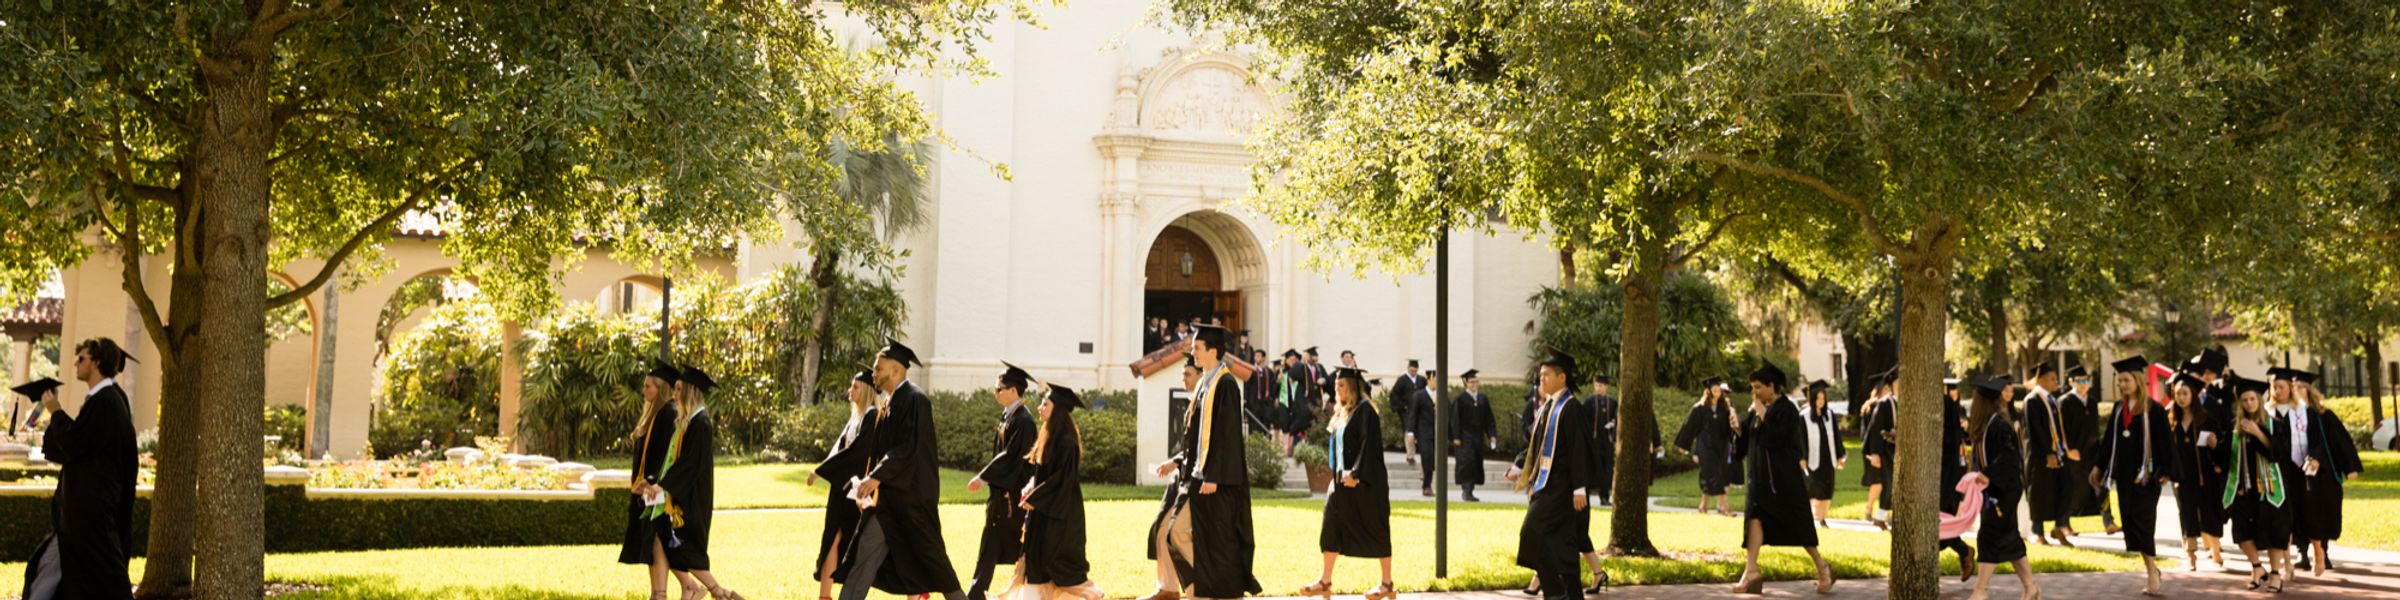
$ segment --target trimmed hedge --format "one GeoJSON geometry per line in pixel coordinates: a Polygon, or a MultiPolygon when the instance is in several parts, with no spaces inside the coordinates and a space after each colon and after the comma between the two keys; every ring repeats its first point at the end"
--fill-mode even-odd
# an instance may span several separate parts
{"type": "MultiPolygon", "coordinates": [[[[613,543],[621,540],[630,491],[622,488],[598,489],[590,500],[513,500],[414,498],[392,499],[309,499],[302,485],[271,485],[264,488],[265,548],[269,553],[437,547],[498,547],[613,543]]],[[[50,498],[45,495],[0,495],[0,561],[23,562],[50,531],[50,498]]],[[[150,500],[146,493],[136,497],[132,513],[133,556],[146,555],[150,500]]]]}
{"type": "MultiPolygon", "coordinates": [[[[1084,441],[1083,478],[1087,482],[1133,484],[1139,467],[1135,460],[1136,402],[1130,392],[1111,391],[1096,394],[1086,400],[1104,408],[1078,410],[1074,415],[1084,441]]],[[[935,416],[938,441],[937,462],[943,467],[973,472],[982,468],[991,456],[999,407],[989,390],[968,393],[944,391],[927,393],[935,416]]],[[[779,415],[770,447],[782,451],[795,460],[814,461],[822,459],[849,417],[847,403],[827,402],[779,415]]]]}

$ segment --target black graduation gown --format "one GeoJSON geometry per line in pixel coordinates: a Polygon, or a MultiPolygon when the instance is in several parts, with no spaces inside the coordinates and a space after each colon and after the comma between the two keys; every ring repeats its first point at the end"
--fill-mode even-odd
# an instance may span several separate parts
{"type": "Polygon", "coordinates": [[[1483,485],[1486,480],[1483,455],[1487,447],[1497,436],[1495,420],[1488,399],[1480,393],[1461,392],[1453,399],[1452,408],[1453,416],[1449,429],[1452,445],[1454,465],[1454,482],[1463,486],[1483,485]]]}
{"type": "Polygon", "coordinates": [[[2001,414],[1994,414],[1974,448],[1976,468],[1988,479],[1978,525],[1976,561],[1982,564],[2002,564],[2026,557],[2026,544],[2018,525],[2018,512],[2024,490],[2023,451],[2014,426],[2001,414]]]}
{"type": "Polygon", "coordinates": [[[2065,423],[2069,447],[2079,450],[2082,459],[2069,459],[2066,479],[2069,491],[2066,501],[2070,516],[2095,516],[2100,514],[2099,490],[2088,485],[2090,475],[2101,468],[2086,449],[2096,443],[2104,427],[2098,418],[2097,401],[2071,391],[2061,396],[2061,406],[2067,419],[2065,423]]]}
{"type": "Polygon", "coordinates": [[[41,555],[55,545],[60,575],[55,599],[131,599],[128,559],[133,542],[130,529],[138,457],[129,404],[121,387],[113,384],[87,397],[77,416],[70,417],[63,411],[55,411],[44,435],[43,451],[47,460],[60,466],[51,505],[52,534],[37,547],[26,567],[24,587],[31,588],[41,568],[41,555]]]}
{"type": "Polygon", "coordinates": [[[2363,472],[2363,468],[2352,438],[2337,414],[2329,410],[2313,410],[2308,412],[2307,453],[2320,463],[2316,475],[2307,475],[2286,484],[2299,490],[2300,508],[2296,513],[2293,535],[2295,541],[2333,541],[2341,538],[2343,521],[2342,504],[2346,475],[2363,472]]]}
{"type": "Polygon", "coordinates": [[[960,590],[958,578],[946,554],[938,510],[940,491],[937,432],[930,402],[913,383],[904,382],[891,393],[870,448],[875,464],[868,477],[879,481],[876,506],[862,513],[862,521],[870,518],[881,525],[889,551],[874,580],[875,589],[897,595],[927,594],[960,590]]]}
{"type": "MultiPolygon", "coordinates": [[[[825,523],[821,536],[817,562],[811,563],[811,570],[824,563],[825,554],[832,550],[838,536],[843,543],[842,557],[848,556],[853,548],[861,512],[856,503],[848,499],[850,479],[865,475],[869,466],[868,441],[874,437],[879,410],[870,406],[836,438],[828,454],[815,469],[815,474],[827,483],[828,491],[825,512],[825,523]]],[[[835,581],[846,580],[847,568],[836,568],[835,581]]]]}
{"type": "Polygon", "coordinates": [[[1589,486],[1591,493],[1600,498],[1609,497],[1613,491],[1614,465],[1617,448],[1617,419],[1619,412],[1617,398],[1602,394],[1594,394],[1586,399],[1588,410],[1592,415],[1592,442],[1589,446],[1592,459],[1589,464],[1591,473],[1589,486]]]}
{"type": "Polygon", "coordinates": [[[1263,590],[1251,572],[1255,549],[1243,438],[1235,400],[1241,395],[1238,381],[1231,374],[1220,374],[1204,398],[1193,398],[1194,416],[1186,419],[1186,429],[1182,435],[1185,453],[1170,459],[1181,466],[1182,501],[1189,506],[1194,557],[1180,578],[1193,587],[1194,595],[1207,598],[1233,598],[1263,590]],[[1201,494],[1198,488],[1206,482],[1217,485],[1214,494],[1201,494]]]}
{"type": "Polygon", "coordinates": [[[1763,417],[1754,411],[1745,412],[1741,428],[1737,432],[1734,459],[1744,461],[1751,484],[1746,487],[1744,519],[1758,521],[1762,535],[1761,544],[1769,546],[1817,546],[1817,539],[1803,465],[1807,453],[1806,421],[1794,401],[1780,398],[1772,401],[1763,417]]]}
{"type": "Polygon", "coordinates": [[[986,521],[981,535],[976,570],[977,576],[989,576],[991,566],[1015,563],[1022,555],[1025,515],[1019,506],[1024,487],[1033,475],[1033,468],[1028,459],[1038,434],[1037,423],[1030,414],[1032,407],[1020,404],[1007,409],[998,419],[993,440],[993,456],[976,476],[987,484],[986,521]]]}
{"type": "MultiPolygon", "coordinates": [[[[2103,434],[2082,450],[2086,462],[2099,470],[2102,479],[2113,484],[2119,499],[2120,522],[2128,552],[2147,556],[2156,554],[2155,538],[2158,500],[2161,493],[2161,481],[2171,473],[2174,436],[2165,411],[2154,406],[2138,415],[2126,415],[2129,407],[2120,405],[2118,414],[2107,420],[2103,434]]],[[[2088,477],[2083,483],[2088,487],[2088,477]]]]}
{"type": "Polygon", "coordinates": [[[1275,410],[1274,383],[1277,379],[1275,371],[1262,365],[1254,371],[1244,387],[1245,406],[1248,412],[1246,423],[1252,432],[1262,434],[1270,433],[1278,424],[1279,413],[1275,410]]]}
{"type": "Polygon", "coordinates": [[[1305,363],[1301,363],[1286,371],[1286,377],[1290,380],[1292,393],[1279,405],[1282,430],[1288,433],[1305,432],[1314,424],[1314,413],[1312,409],[1320,395],[1315,368],[1305,363]]]}
{"type": "Polygon", "coordinates": [[[2209,431],[2210,418],[2197,423],[2180,424],[2172,428],[2175,439],[2175,463],[2173,471],[2180,527],[2186,537],[2197,537],[2201,535],[2223,536],[2226,519],[2225,508],[2221,501],[2225,477],[2224,456],[2227,439],[2219,436],[2214,447],[2198,446],[2199,433],[2209,431]]]}
{"type": "MultiPolygon", "coordinates": [[[[1395,380],[1387,396],[1386,406],[1390,407],[1398,419],[1403,432],[1413,433],[1415,424],[1418,419],[1426,417],[1415,412],[1415,393],[1423,387],[1412,376],[1402,375],[1395,380]]],[[[1430,437],[1420,436],[1419,443],[1430,441],[1430,437]]],[[[1430,431],[1430,421],[1427,429],[1430,431]]]]}
{"type": "MultiPolygon", "coordinates": [[[[1343,472],[1337,472],[1325,503],[1319,538],[1320,551],[1365,558],[1383,558],[1392,556],[1388,475],[1382,458],[1381,417],[1370,402],[1361,402],[1346,424],[1337,433],[1341,443],[1343,472]],[[1344,474],[1359,481],[1356,487],[1346,486],[1341,482],[1344,474]]],[[[1431,445],[1432,437],[1420,438],[1420,445],[1431,445]]]]}
{"type": "Polygon", "coordinates": [[[1836,487],[1837,461],[1847,461],[1846,447],[1842,442],[1839,428],[1834,422],[1836,417],[1828,412],[1820,415],[1811,410],[1802,410],[1805,426],[1817,430],[1817,449],[1815,461],[1810,464],[1806,478],[1809,497],[1815,500],[1828,500],[1832,498],[1836,487]]]}
{"type": "Polygon", "coordinates": [[[1081,443],[1067,431],[1055,431],[1047,442],[1042,457],[1032,476],[1033,490],[1025,496],[1025,501],[1033,507],[1023,525],[1025,576],[1028,583],[1072,587],[1088,581],[1089,562],[1086,553],[1086,524],[1080,480],[1081,443]]]}
{"type": "Polygon", "coordinates": [[[1698,458],[1699,484],[1704,496],[1724,495],[1727,486],[1743,484],[1743,473],[1736,461],[1736,431],[1730,420],[1734,410],[1730,403],[1711,404],[1704,402],[1693,406],[1676,438],[1676,445],[1698,458]]]}
{"type": "MultiPolygon", "coordinates": [[[[666,491],[672,504],[682,512],[683,527],[672,528],[673,543],[664,548],[670,568],[677,571],[709,570],[708,546],[713,510],[713,412],[704,407],[695,412],[687,422],[674,458],[661,472],[657,486],[666,491]]],[[[662,514],[653,525],[662,531],[672,526],[672,516],[662,514]]],[[[668,439],[674,439],[671,424],[668,439]]]]}
{"type": "Polygon", "coordinates": [[[2262,551],[2288,548],[2293,520],[2291,512],[2296,506],[2288,491],[2291,487],[2291,477],[2297,470],[2284,468],[2289,462],[2291,433],[2270,411],[2269,418],[2258,426],[2266,436],[2265,442],[2237,431],[2236,435],[2244,436],[2238,454],[2230,456],[2231,460],[2240,462],[2228,468],[2227,485],[2233,488],[2230,501],[2226,503],[2226,514],[2231,524],[2232,540],[2237,543],[2250,542],[2262,551]],[[2264,475],[2271,472],[2279,478],[2286,494],[2282,502],[2274,502],[2266,492],[2278,482],[2264,475]]]}
{"type": "Polygon", "coordinates": [[[1528,478],[1529,506],[1520,532],[1516,564],[1546,576],[1558,578],[1574,577],[1579,571],[1579,542],[1588,538],[1588,531],[1579,525],[1589,522],[1587,511],[1576,510],[1572,503],[1587,488],[1590,469],[1584,462],[1589,460],[1588,406],[1570,394],[1563,394],[1541,408],[1546,417],[1537,417],[1539,426],[1529,440],[1527,453],[1518,459],[1519,477],[1528,478]],[[1540,464],[1545,448],[1550,458],[1546,476],[1540,464]]]}
{"type": "Polygon", "coordinates": [[[1974,510],[1974,507],[1961,507],[1965,495],[1957,490],[1957,486],[1968,471],[1966,413],[1962,404],[1956,401],[1944,399],[1941,477],[1941,504],[1943,511],[1953,514],[1964,514],[1964,510],[1974,510]]]}
{"type": "MultiPolygon", "coordinates": [[[[668,402],[655,411],[647,432],[636,441],[637,458],[631,480],[655,484],[675,426],[676,404],[668,402]]],[[[655,532],[650,521],[642,516],[646,508],[639,494],[629,497],[626,530],[618,562],[624,564],[649,564],[653,556],[652,549],[655,532]]]]}
{"type": "Polygon", "coordinates": [[[2029,514],[2035,522],[2059,521],[2072,513],[2067,504],[2073,485],[2069,480],[2068,460],[2064,450],[2073,444],[2066,425],[2071,419],[2055,397],[2045,400],[2042,393],[2028,393],[2025,399],[2026,491],[2031,501],[2029,514]]]}
{"type": "MultiPolygon", "coordinates": [[[[1892,437],[1892,411],[1894,406],[1889,399],[1871,401],[1861,416],[1862,429],[1861,438],[1862,455],[1877,458],[1862,465],[1861,486],[1871,486],[1886,484],[1891,480],[1891,471],[1895,441],[1892,437]]],[[[1877,502],[1877,506],[1890,507],[1890,490],[1885,488],[1877,502]]]]}
{"type": "Polygon", "coordinates": [[[1409,413],[1413,417],[1405,420],[1409,432],[1418,440],[1417,453],[1419,464],[1421,487],[1430,487],[1437,456],[1444,451],[1442,442],[1435,437],[1435,421],[1438,408],[1433,397],[1434,390],[1426,387],[1417,387],[1410,396],[1409,413]]]}

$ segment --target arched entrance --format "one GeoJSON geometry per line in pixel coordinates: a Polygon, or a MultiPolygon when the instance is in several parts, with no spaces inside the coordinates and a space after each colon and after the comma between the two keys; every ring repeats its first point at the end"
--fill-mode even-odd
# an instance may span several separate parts
{"type": "Polygon", "coordinates": [[[1142,312],[1144,323],[1163,318],[1170,326],[1189,322],[1214,323],[1239,333],[1258,323],[1257,310],[1265,306],[1266,274],[1264,255],[1248,225],[1233,216],[1210,208],[1182,213],[1156,231],[1145,254],[1142,285],[1142,312]]]}

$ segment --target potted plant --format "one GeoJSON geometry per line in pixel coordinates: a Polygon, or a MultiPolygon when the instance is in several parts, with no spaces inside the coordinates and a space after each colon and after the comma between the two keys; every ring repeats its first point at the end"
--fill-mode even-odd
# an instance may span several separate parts
{"type": "Polygon", "coordinates": [[[1300,462],[1307,474],[1309,490],[1312,494],[1323,494],[1328,492],[1335,475],[1329,465],[1329,454],[1325,445],[1315,442],[1303,442],[1294,449],[1294,459],[1300,462]]]}

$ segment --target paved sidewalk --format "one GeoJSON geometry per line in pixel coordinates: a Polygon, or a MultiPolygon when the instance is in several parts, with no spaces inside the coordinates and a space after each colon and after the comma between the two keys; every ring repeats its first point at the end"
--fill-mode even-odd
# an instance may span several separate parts
{"type": "MultiPolygon", "coordinates": [[[[2246,591],[2244,575],[2235,573],[2201,573],[2167,572],[2163,584],[2165,598],[2266,598],[2302,600],[2324,598],[2400,598],[2400,570],[2356,568],[2329,573],[2325,580],[2305,579],[2289,584],[2283,594],[2246,591]]],[[[1708,584],[1612,587],[1593,599],[1626,600],[1640,599],[1743,598],[1800,598],[1859,599],[1887,597],[1887,580],[1840,580],[1830,595],[1818,596],[1811,581],[1768,582],[1761,597],[1729,593],[1730,584],[1708,584]]],[[[2139,573],[2080,573],[2036,575],[2044,598],[2071,600],[2086,598],[2140,598],[2144,577],[2139,573]]],[[[1480,591],[1476,592],[1400,593],[1399,600],[1533,600],[1517,591],[1480,591]]],[[[1996,574],[1989,597],[2006,600],[2021,598],[2017,577],[2012,574],[1996,574]]],[[[1940,598],[1959,599],[1971,596],[1972,584],[1945,577],[1940,598]]]]}

